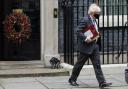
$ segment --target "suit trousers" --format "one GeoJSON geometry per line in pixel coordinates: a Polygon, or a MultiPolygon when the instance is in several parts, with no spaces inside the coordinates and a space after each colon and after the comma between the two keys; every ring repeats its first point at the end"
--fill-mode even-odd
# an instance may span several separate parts
{"type": "Polygon", "coordinates": [[[97,44],[95,44],[96,48],[95,46],[94,49],[92,53],[93,54],[88,54],[80,53],[78,59],[73,68],[71,77],[69,78],[72,80],[76,81],[78,76],[79,76],[80,72],[86,61],[90,59],[92,63],[95,73],[97,80],[99,84],[103,82],[106,82],[101,68],[100,58],[99,49],[97,46],[97,44]]]}

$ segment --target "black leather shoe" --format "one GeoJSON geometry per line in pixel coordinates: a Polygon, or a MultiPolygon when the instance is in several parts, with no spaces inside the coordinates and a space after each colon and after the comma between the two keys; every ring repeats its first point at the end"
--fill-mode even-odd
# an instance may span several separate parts
{"type": "Polygon", "coordinates": [[[103,89],[104,87],[108,87],[112,85],[112,83],[108,83],[104,82],[99,84],[100,89],[103,89]]]}
{"type": "Polygon", "coordinates": [[[76,81],[69,79],[69,81],[67,81],[71,84],[70,85],[74,86],[78,86],[80,85],[76,83],[76,81]]]}

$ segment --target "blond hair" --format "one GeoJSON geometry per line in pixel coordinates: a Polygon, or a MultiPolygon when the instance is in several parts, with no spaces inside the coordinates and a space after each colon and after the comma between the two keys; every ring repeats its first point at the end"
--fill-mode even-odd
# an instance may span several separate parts
{"type": "Polygon", "coordinates": [[[101,10],[99,6],[96,4],[94,3],[90,5],[88,12],[88,14],[90,14],[94,12],[100,12],[101,10]]]}

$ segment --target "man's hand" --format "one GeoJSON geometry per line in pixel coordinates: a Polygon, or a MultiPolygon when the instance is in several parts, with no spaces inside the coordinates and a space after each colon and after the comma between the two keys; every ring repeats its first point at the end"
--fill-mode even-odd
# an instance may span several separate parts
{"type": "Polygon", "coordinates": [[[85,42],[90,43],[92,41],[90,37],[87,37],[85,40],[85,42]]]}

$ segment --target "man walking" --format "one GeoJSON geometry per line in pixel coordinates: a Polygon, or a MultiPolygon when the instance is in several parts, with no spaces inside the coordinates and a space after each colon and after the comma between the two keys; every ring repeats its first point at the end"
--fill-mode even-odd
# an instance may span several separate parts
{"type": "Polygon", "coordinates": [[[101,10],[99,6],[96,4],[91,4],[88,11],[88,15],[83,18],[80,22],[79,24],[77,33],[78,37],[79,44],[78,45],[78,50],[80,53],[79,58],[78,56],[78,60],[74,66],[73,71],[72,69],[72,74],[69,79],[69,83],[73,86],[78,86],[77,82],[76,82],[82,68],[86,61],[90,58],[91,61],[93,65],[95,72],[96,77],[99,84],[100,89],[101,88],[105,87],[109,87],[112,83],[107,83],[103,74],[101,67],[100,60],[99,47],[97,43],[96,44],[98,37],[94,39],[91,39],[91,36],[87,35],[84,34],[83,30],[87,28],[92,25],[92,27],[93,25],[98,34],[99,33],[98,31],[98,27],[96,21],[96,19],[98,19],[100,15],[101,10]]]}

